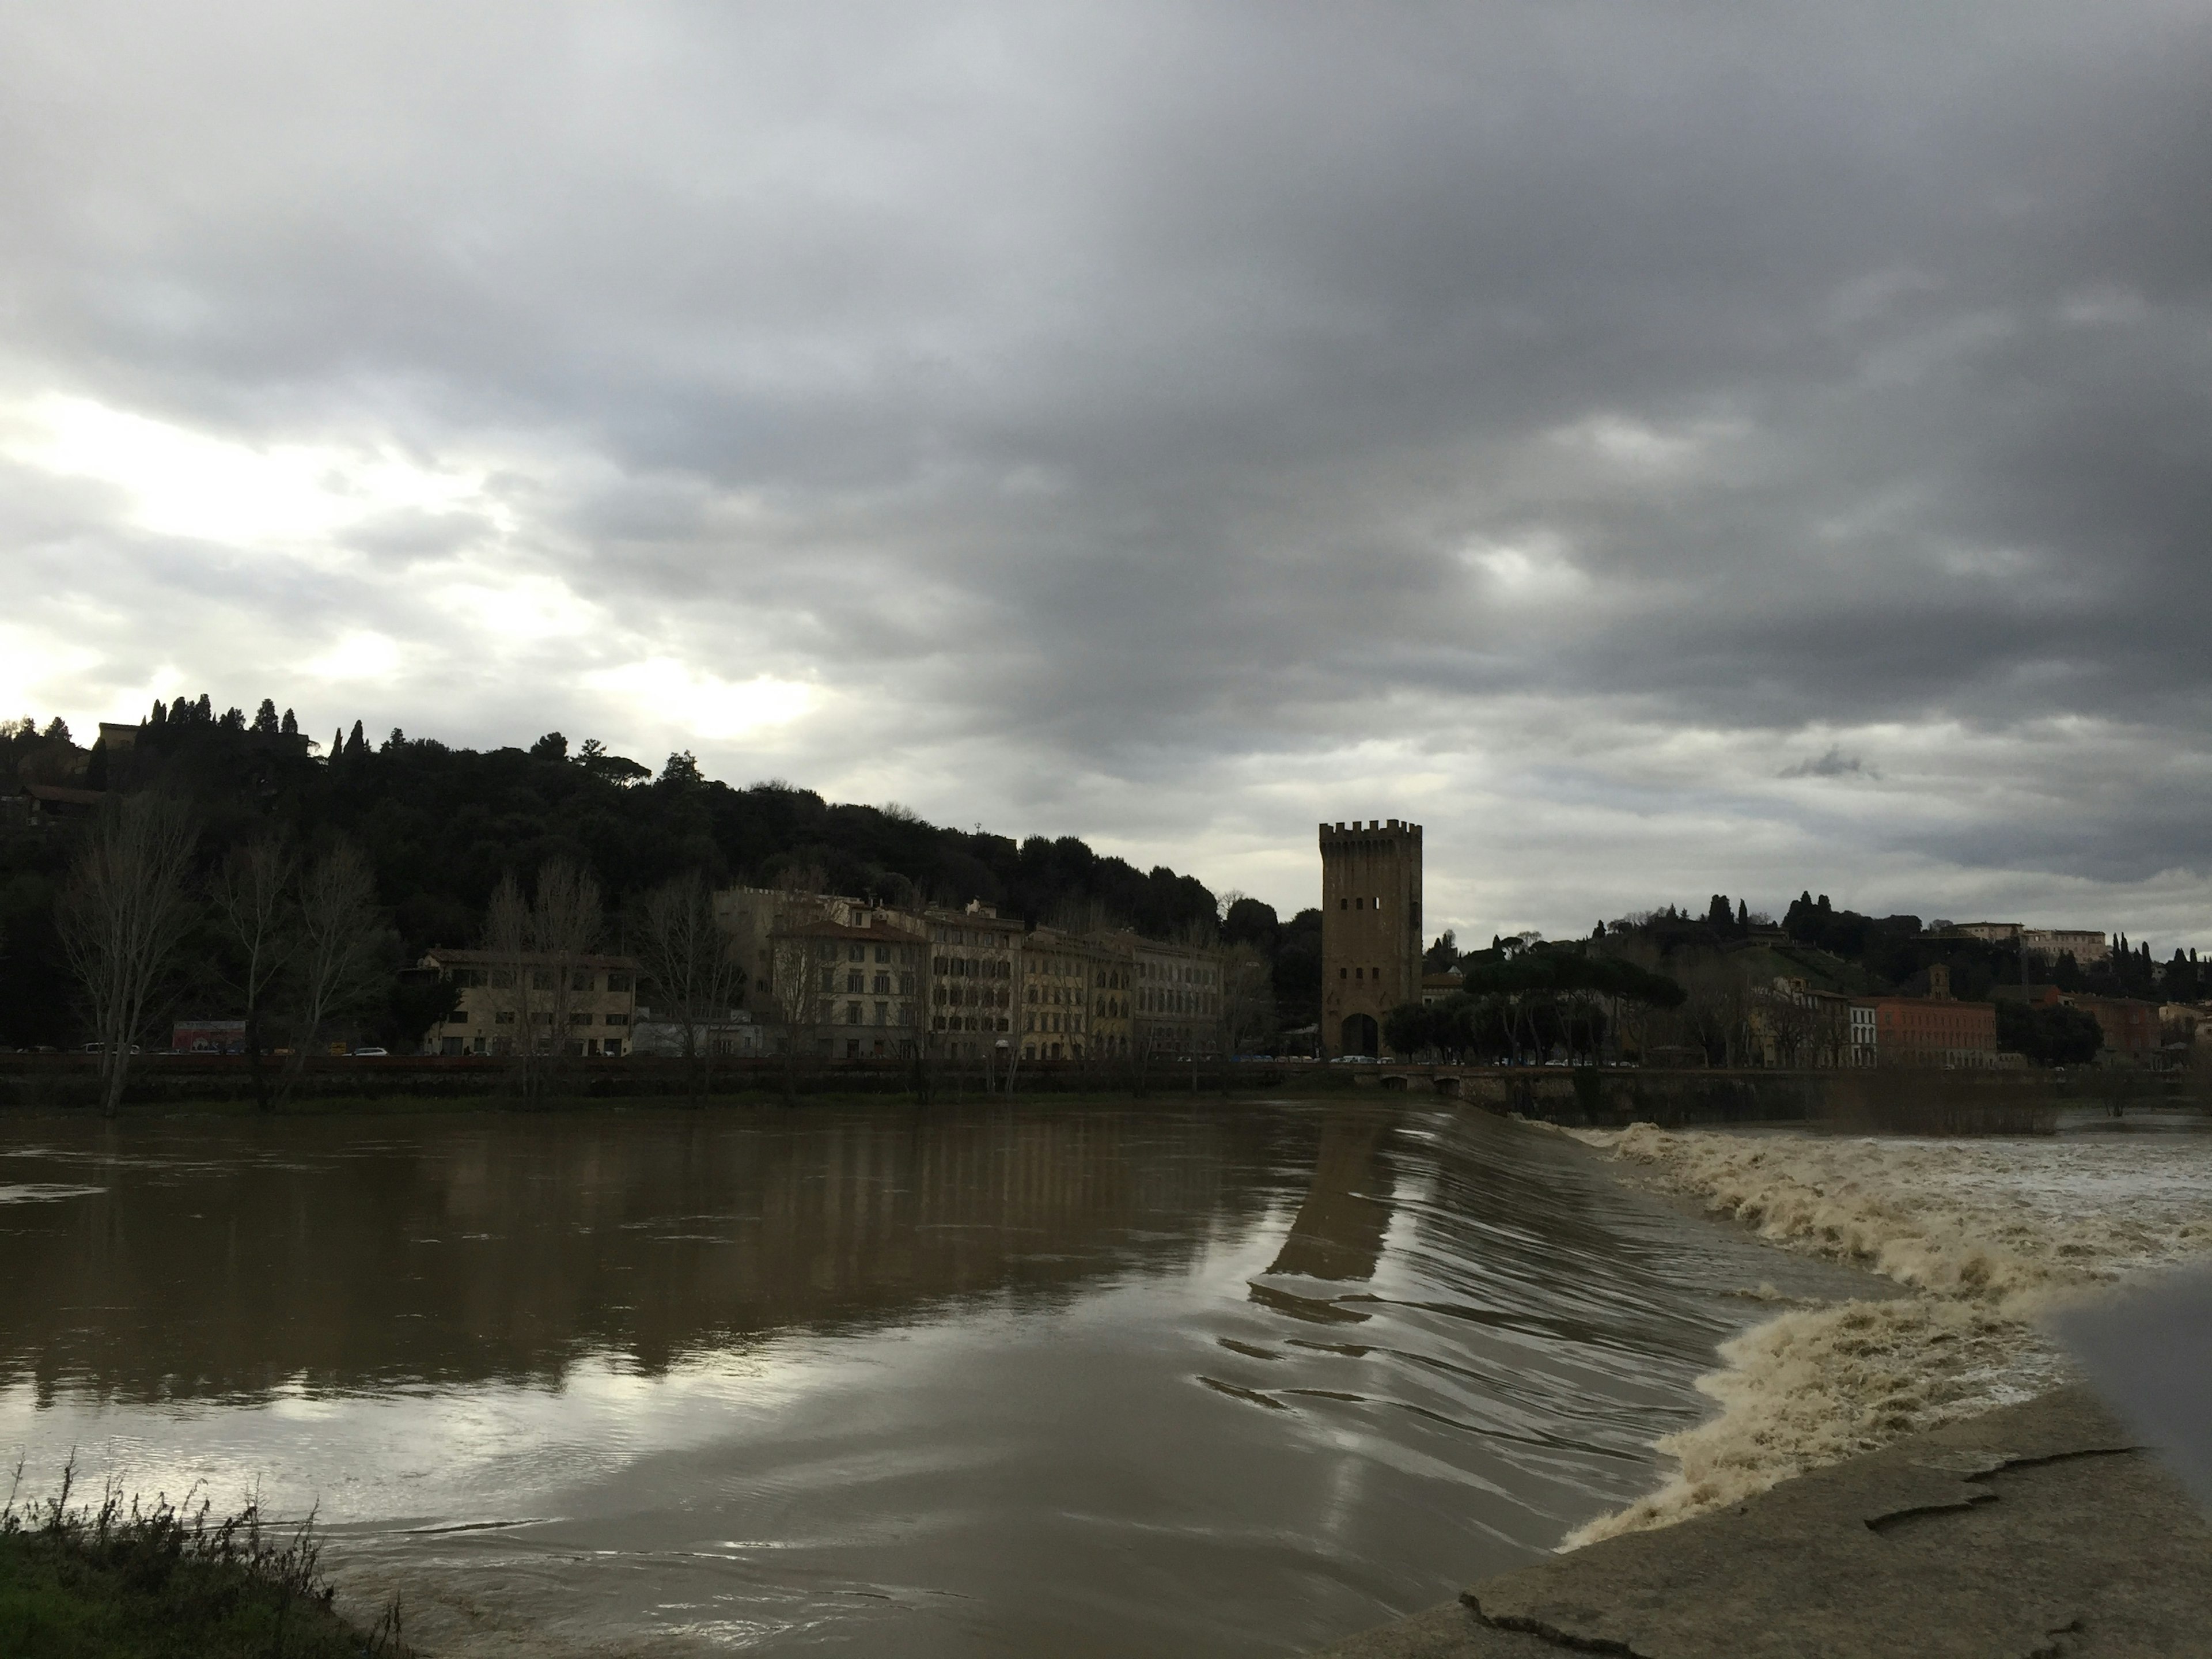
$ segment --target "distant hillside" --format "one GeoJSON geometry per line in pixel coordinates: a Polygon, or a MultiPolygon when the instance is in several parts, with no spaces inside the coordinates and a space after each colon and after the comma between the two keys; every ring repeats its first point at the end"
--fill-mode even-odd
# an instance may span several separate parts
{"type": "MultiPolygon", "coordinates": [[[[268,702],[252,721],[236,710],[217,716],[205,700],[177,702],[137,728],[127,780],[102,750],[74,744],[58,722],[40,732],[27,721],[0,730],[0,775],[97,787],[112,781],[182,791],[198,801],[204,829],[200,857],[209,867],[270,825],[285,825],[309,849],[342,835],[368,852],[407,960],[431,945],[474,942],[492,889],[508,869],[527,878],[547,857],[566,854],[595,872],[617,923],[624,901],[686,870],[701,869],[715,883],[773,884],[790,877],[903,904],[988,902],[1031,923],[1127,926],[1154,938],[1212,937],[1218,925],[1216,896],[1197,879],[1162,866],[1143,872],[1073,837],[1016,839],[935,826],[897,809],[827,802],[817,793],[776,781],[738,787],[702,775],[690,755],[672,756],[658,773],[590,742],[575,746],[550,732],[527,747],[477,751],[394,732],[371,745],[359,726],[325,759],[268,702]]],[[[0,1043],[67,1042],[76,1031],[51,915],[72,838],[66,833],[8,832],[0,847],[0,1043]]]]}

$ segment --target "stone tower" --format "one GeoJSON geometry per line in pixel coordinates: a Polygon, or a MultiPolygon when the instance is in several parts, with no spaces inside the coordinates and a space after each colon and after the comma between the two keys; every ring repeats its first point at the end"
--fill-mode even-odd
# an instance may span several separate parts
{"type": "Polygon", "coordinates": [[[1420,997],[1422,945],[1422,830],[1420,825],[1393,820],[1320,825],[1319,839],[1322,866],[1322,974],[1320,1044],[1323,1056],[1382,1053],[1381,1021],[1389,1010],[1420,997]]]}

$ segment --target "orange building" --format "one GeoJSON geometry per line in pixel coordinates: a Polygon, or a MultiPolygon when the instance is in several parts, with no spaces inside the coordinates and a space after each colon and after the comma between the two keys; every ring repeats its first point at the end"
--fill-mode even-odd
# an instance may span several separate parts
{"type": "Polygon", "coordinates": [[[1950,995],[1948,969],[1939,964],[1929,969],[1929,994],[1923,999],[1895,996],[1853,999],[1854,1024],[1863,1028],[1866,1012],[1871,1011],[1875,1064],[1885,1066],[1992,1066],[1998,1065],[1998,1045],[1993,1003],[1960,1001],[1950,995]]]}

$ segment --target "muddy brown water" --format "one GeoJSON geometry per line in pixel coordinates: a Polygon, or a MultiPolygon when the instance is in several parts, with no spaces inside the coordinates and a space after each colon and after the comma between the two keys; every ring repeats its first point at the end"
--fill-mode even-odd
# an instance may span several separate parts
{"type": "Polygon", "coordinates": [[[1863,1290],[1856,1274],[1783,1255],[1614,1182],[1590,1154],[1562,1139],[1462,1109],[1200,1102],[1147,1108],[961,1107],[243,1121],[0,1118],[0,1454],[21,1449],[29,1490],[48,1486],[71,1449],[93,1479],[319,1515],[350,1601],[400,1593],[410,1634],[435,1654],[1288,1655],[1445,1598],[1656,1483],[1654,1437],[1699,1419],[1716,1343],[1771,1310],[1752,1291],[1825,1298],[1863,1290]]]}

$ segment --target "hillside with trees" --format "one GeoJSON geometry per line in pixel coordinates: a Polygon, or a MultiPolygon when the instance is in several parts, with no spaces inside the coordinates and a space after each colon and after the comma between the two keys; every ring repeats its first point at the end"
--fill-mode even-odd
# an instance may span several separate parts
{"type": "MultiPolygon", "coordinates": [[[[306,868],[341,845],[359,853],[373,884],[388,975],[434,945],[476,944],[502,876],[528,880],[555,860],[591,873],[606,901],[610,947],[618,949],[643,895],[695,872],[712,884],[794,884],[907,905],[986,902],[1034,925],[1126,926],[1158,939],[1212,939],[1219,926],[1216,896],[1194,877],[1099,854],[1079,838],[1013,837],[933,825],[896,807],[831,803],[815,792],[777,781],[737,787],[705,776],[690,754],[671,755],[657,771],[600,745],[549,732],[526,747],[477,751],[395,731],[373,743],[358,721],[321,755],[274,702],[217,714],[204,696],[161,707],[137,727],[128,759],[76,744],[64,722],[0,726],[0,780],[172,795],[189,804],[195,828],[193,890],[205,897],[221,873],[255,844],[277,834],[306,868]]],[[[89,1014],[72,985],[56,911],[81,833],[74,824],[30,829],[15,819],[0,835],[0,1043],[64,1046],[85,1040],[89,1014]]],[[[212,966],[169,999],[197,1013],[240,1013],[240,999],[212,966]]],[[[1273,909],[1245,901],[1237,926],[1255,938],[1277,933],[1273,909]]],[[[389,1006],[370,1028],[398,1040],[412,1010],[389,1006]]],[[[186,954],[212,965],[224,954],[210,938],[186,954]]],[[[1317,912],[1310,978],[1318,990],[1317,912]]]]}
{"type": "Polygon", "coordinates": [[[2075,1007],[2030,1007],[1997,994],[2027,980],[2094,995],[2194,1002],[2206,988],[2195,955],[2178,950],[2165,964],[2121,936],[2107,960],[2086,963],[2031,951],[2024,965],[2016,942],[1988,943],[1913,915],[1873,916],[1840,908],[1808,891],[1789,907],[1780,923],[1718,893],[1702,912],[1670,906],[1597,924],[1588,939],[1547,943],[1533,933],[1492,939],[1489,948],[1463,952],[1449,933],[1438,937],[1424,955],[1425,971],[1463,974],[1461,994],[1425,1010],[1408,1006],[1385,1028],[1401,1051],[1428,1050],[1468,1058],[1514,1058],[1524,1054],[1597,1056],[1607,1042],[1644,1054],[1667,1052],[1717,1065],[1763,1062],[1781,1049],[1802,1048],[1802,1000],[1777,994],[1780,985],[1852,995],[1926,995],[1934,968],[1947,969],[1953,994],[1965,1000],[1997,1000],[2000,1043],[2041,1064],[2082,1064],[2094,1057],[2103,1041],[2095,1018],[2075,1007]]]}

